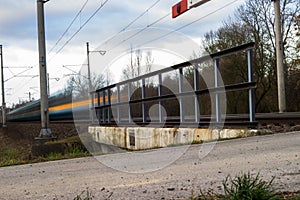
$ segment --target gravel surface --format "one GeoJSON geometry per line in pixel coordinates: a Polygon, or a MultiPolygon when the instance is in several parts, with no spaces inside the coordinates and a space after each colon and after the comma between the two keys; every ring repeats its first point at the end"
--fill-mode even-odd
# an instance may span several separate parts
{"type": "Polygon", "coordinates": [[[0,168],[0,199],[72,199],[88,188],[89,192],[97,199],[188,199],[192,194],[197,195],[201,190],[205,191],[211,188],[221,193],[222,180],[229,174],[234,176],[242,172],[260,173],[265,180],[270,180],[275,175],[274,186],[279,191],[300,191],[300,132],[288,133],[254,137],[217,142],[214,147],[211,143],[187,146],[174,147],[134,153],[134,152],[107,155],[103,156],[74,159],[0,168]],[[176,161],[169,165],[165,164],[178,156],[177,152],[184,152],[176,161]],[[213,147],[207,156],[203,156],[204,147],[213,147]]]}

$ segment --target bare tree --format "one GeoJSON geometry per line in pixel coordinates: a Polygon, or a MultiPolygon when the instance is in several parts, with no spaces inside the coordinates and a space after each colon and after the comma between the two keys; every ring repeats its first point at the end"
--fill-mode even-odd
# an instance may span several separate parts
{"type": "Polygon", "coordinates": [[[137,49],[134,53],[132,49],[131,51],[130,58],[130,62],[123,70],[123,75],[122,79],[125,80],[126,80],[151,72],[151,68],[154,60],[150,51],[146,53],[146,55],[143,54],[142,50],[137,49]],[[145,57],[145,58],[143,57],[144,55],[145,57]]]}
{"type": "MultiPolygon", "coordinates": [[[[260,0],[247,0],[245,4],[237,9],[234,19],[230,19],[224,22],[223,26],[216,31],[209,32],[205,35],[204,46],[206,50],[210,53],[245,43],[253,40],[256,44],[254,59],[255,78],[259,88],[256,89],[256,105],[259,111],[264,112],[277,110],[276,91],[276,56],[275,39],[274,10],[272,1],[260,0]]],[[[282,25],[284,48],[286,76],[287,79],[288,72],[294,69],[295,67],[293,60],[297,59],[297,49],[295,39],[295,35],[292,29],[295,17],[299,15],[300,8],[300,4],[299,0],[283,0],[281,3],[282,25]]],[[[242,61],[240,56],[235,59],[231,57],[231,61],[226,60],[227,65],[233,70],[230,74],[229,79],[237,77],[245,78],[245,72],[238,67],[239,59],[242,61]]]]}
{"type": "Polygon", "coordinates": [[[98,75],[92,74],[91,77],[91,84],[92,88],[89,88],[89,80],[87,76],[82,74],[74,75],[69,78],[65,87],[64,92],[66,94],[72,94],[74,99],[75,98],[76,98],[80,99],[85,97],[88,96],[89,91],[93,91],[100,88],[110,84],[109,72],[105,73],[107,74],[102,74],[98,75]]]}

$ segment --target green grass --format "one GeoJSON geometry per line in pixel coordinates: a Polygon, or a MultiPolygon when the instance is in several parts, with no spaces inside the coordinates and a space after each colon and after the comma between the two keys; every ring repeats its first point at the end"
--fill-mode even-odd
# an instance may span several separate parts
{"type": "Polygon", "coordinates": [[[274,178],[269,181],[262,180],[259,173],[257,175],[253,176],[248,173],[243,173],[234,177],[228,176],[222,181],[223,189],[223,194],[219,194],[215,192],[215,191],[211,189],[204,193],[204,192],[200,191],[200,195],[196,197],[193,196],[189,199],[194,200],[281,200],[285,199],[300,200],[300,194],[296,194],[290,193],[285,194],[276,192],[272,187],[274,178]]]}
{"type": "Polygon", "coordinates": [[[43,157],[34,157],[36,158],[31,157],[31,146],[21,147],[8,147],[0,149],[0,167],[3,167],[16,165],[33,163],[50,161],[57,160],[75,158],[81,157],[92,156],[91,155],[85,148],[81,143],[80,138],[78,136],[67,138],[66,138],[62,140],[50,142],[46,143],[50,145],[53,144],[58,143],[62,144],[66,144],[65,154],[59,153],[51,153],[43,157]]]}
{"type": "Polygon", "coordinates": [[[60,153],[55,152],[48,154],[45,158],[49,160],[49,161],[54,160],[58,160],[63,158],[63,155],[60,153]]]}
{"type": "Polygon", "coordinates": [[[27,161],[24,161],[29,159],[29,155],[28,157],[30,151],[26,148],[21,147],[17,147],[15,148],[5,149],[1,152],[0,153],[0,167],[2,167],[14,165],[25,164],[26,162],[27,161]]]}
{"type": "Polygon", "coordinates": [[[82,145],[74,144],[75,145],[68,146],[66,150],[66,154],[63,156],[66,158],[75,158],[80,157],[91,156],[91,155],[82,145]]]}
{"type": "Polygon", "coordinates": [[[75,158],[82,157],[90,156],[90,154],[82,145],[74,144],[69,146],[68,146],[64,155],[60,154],[62,153],[56,153],[58,152],[48,154],[46,157],[41,158],[37,158],[37,160],[45,161],[49,161],[65,159],[75,158]]]}

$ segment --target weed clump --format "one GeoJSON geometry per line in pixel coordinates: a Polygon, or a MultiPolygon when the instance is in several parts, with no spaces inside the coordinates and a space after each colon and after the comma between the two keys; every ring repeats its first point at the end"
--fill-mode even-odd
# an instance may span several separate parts
{"type": "Polygon", "coordinates": [[[228,175],[222,184],[224,189],[226,199],[231,200],[275,200],[280,199],[276,193],[272,188],[272,184],[274,179],[274,176],[270,182],[265,181],[260,178],[259,173],[255,176],[251,176],[249,172],[233,178],[229,176],[228,175]]]}
{"type": "Polygon", "coordinates": [[[253,176],[249,173],[243,173],[234,177],[228,176],[222,182],[223,190],[224,194],[217,194],[214,190],[210,189],[209,191],[205,193],[200,190],[201,194],[197,197],[191,197],[192,200],[249,200],[277,200],[284,199],[281,194],[276,193],[272,186],[273,181],[274,177],[269,181],[265,181],[260,178],[260,174],[253,176]]]}

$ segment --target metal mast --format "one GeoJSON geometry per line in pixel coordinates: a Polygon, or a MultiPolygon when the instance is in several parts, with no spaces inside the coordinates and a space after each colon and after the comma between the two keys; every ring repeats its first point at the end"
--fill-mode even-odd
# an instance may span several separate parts
{"type": "Polygon", "coordinates": [[[4,80],[3,64],[3,52],[2,45],[0,45],[1,62],[1,74],[2,90],[2,127],[6,127],[6,110],[5,95],[4,80]]]}
{"type": "Polygon", "coordinates": [[[40,81],[40,86],[41,108],[41,127],[40,136],[41,138],[50,137],[52,136],[51,130],[49,127],[49,115],[48,104],[47,83],[47,78],[46,57],[46,52],[45,37],[44,16],[44,3],[48,2],[50,0],[37,0],[37,5],[38,27],[38,41],[39,59],[40,81]]]}
{"type": "Polygon", "coordinates": [[[284,72],[283,57],[283,46],[282,37],[280,9],[280,0],[271,0],[274,2],[275,20],[275,30],[276,34],[275,38],[276,42],[276,54],[277,70],[277,74],[278,94],[278,102],[279,112],[284,112],[286,111],[286,107],[285,88],[284,72]]]}

